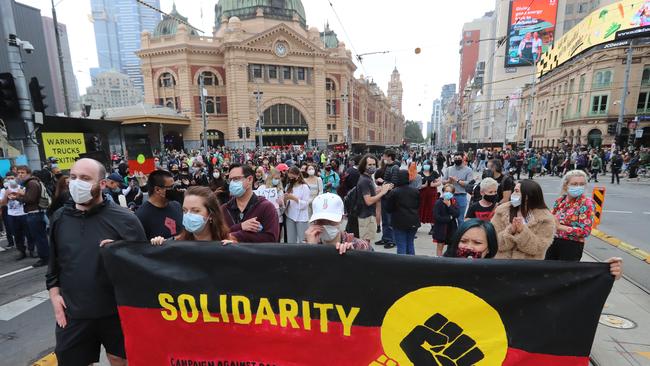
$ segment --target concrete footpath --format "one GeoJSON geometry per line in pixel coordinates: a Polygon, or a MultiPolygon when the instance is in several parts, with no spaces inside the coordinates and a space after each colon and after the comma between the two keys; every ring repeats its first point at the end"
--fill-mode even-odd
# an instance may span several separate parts
{"type": "MultiPolygon", "coordinates": [[[[591,358],[593,366],[650,366],[650,294],[624,278],[616,281],[603,309],[600,321],[592,348],[591,358]]],[[[428,233],[430,227],[428,223],[419,229],[415,243],[415,251],[417,255],[435,256],[435,248],[428,233]]],[[[385,249],[381,246],[373,245],[376,251],[396,253],[396,249],[385,249]]],[[[597,261],[586,252],[581,261],[591,262],[597,261]]],[[[596,238],[589,238],[587,245],[590,241],[601,240],[596,238]]],[[[622,267],[625,273],[625,261],[622,267]]]]}

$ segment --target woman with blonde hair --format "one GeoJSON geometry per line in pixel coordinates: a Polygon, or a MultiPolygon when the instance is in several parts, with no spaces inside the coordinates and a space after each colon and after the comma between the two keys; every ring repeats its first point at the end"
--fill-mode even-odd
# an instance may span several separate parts
{"type": "Polygon", "coordinates": [[[565,174],[562,180],[561,196],[555,202],[551,211],[554,216],[556,227],[555,237],[551,246],[546,253],[545,259],[552,260],[580,261],[583,251],[586,238],[590,235],[594,220],[594,201],[584,193],[588,178],[586,173],[581,170],[571,170],[565,174]]]}
{"type": "Polygon", "coordinates": [[[281,177],[280,171],[273,167],[269,171],[265,183],[258,188],[258,192],[266,191],[266,198],[275,206],[277,213],[281,229],[284,228],[283,222],[284,224],[283,216],[285,209],[283,196],[284,194],[284,189],[281,177]]]}
{"type": "Polygon", "coordinates": [[[306,168],[306,172],[307,176],[303,179],[310,189],[309,214],[311,218],[312,212],[312,203],[317,196],[323,194],[323,183],[322,179],[318,173],[317,169],[315,164],[309,163],[306,168]]]}

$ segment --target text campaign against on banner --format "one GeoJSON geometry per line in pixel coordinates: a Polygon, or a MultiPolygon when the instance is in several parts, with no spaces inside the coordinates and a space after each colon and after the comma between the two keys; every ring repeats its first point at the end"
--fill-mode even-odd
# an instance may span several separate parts
{"type": "Polygon", "coordinates": [[[157,248],[148,243],[122,243],[110,245],[102,250],[103,260],[115,289],[130,365],[204,365],[227,366],[292,365],[504,365],[532,365],[586,366],[599,316],[613,282],[607,264],[538,261],[476,260],[403,256],[382,253],[350,252],[342,256],[331,247],[313,245],[241,244],[224,247],[213,243],[175,242],[157,248]]]}

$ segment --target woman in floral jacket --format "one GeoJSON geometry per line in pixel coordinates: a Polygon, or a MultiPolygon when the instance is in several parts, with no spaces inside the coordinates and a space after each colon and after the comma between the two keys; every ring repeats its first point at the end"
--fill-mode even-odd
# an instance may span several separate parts
{"type": "Polygon", "coordinates": [[[555,217],[556,227],[556,232],[554,240],[551,246],[547,251],[545,259],[550,260],[580,261],[583,251],[585,240],[590,235],[594,219],[594,203],[592,199],[585,195],[585,187],[587,183],[587,174],[581,170],[573,170],[566,173],[562,182],[562,196],[556,200],[552,209],[552,213],[555,217]]]}

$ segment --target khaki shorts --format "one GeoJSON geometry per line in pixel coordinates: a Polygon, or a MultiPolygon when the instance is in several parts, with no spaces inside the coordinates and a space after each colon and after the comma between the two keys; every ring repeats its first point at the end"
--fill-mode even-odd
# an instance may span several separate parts
{"type": "Polygon", "coordinates": [[[375,216],[371,216],[367,218],[358,218],[359,234],[359,238],[365,240],[369,243],[372,244],[375,238],[376,234],[377,227],[376,220],[375,216]]]}

